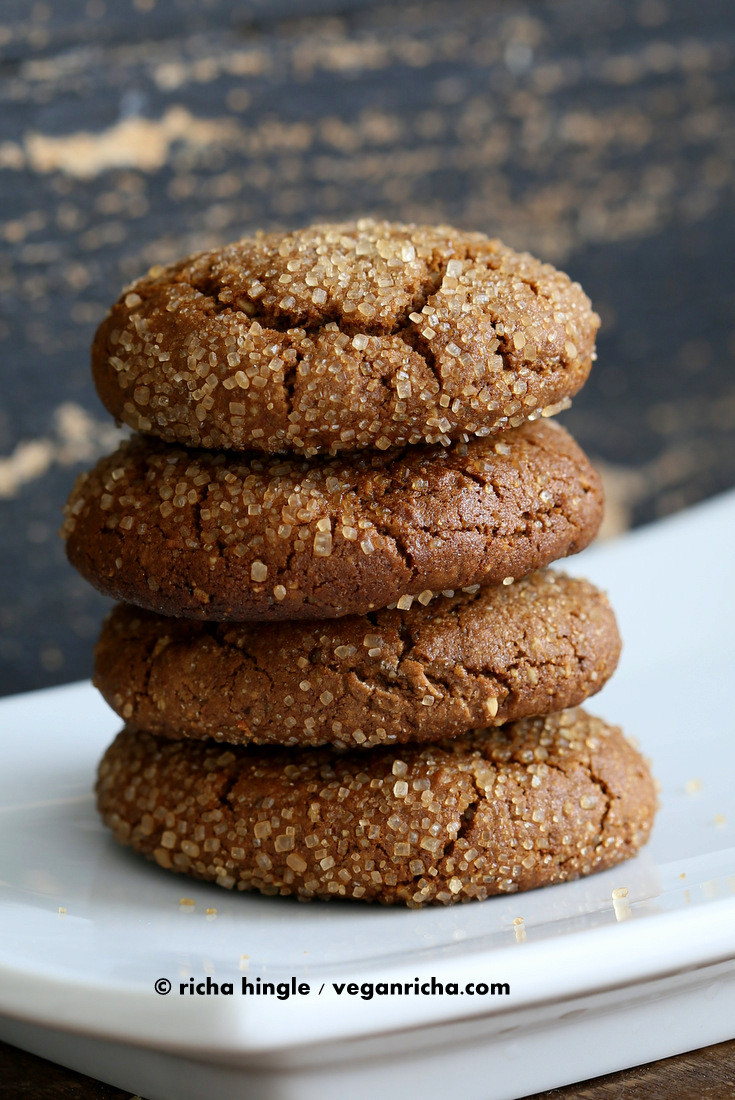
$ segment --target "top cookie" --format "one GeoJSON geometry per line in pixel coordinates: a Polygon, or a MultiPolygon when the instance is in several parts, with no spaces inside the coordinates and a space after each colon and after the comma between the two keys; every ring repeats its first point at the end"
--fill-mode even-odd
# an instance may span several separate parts
{"type": "Polygon", "coordinates": [[[98,329],[92,349],[92,372],[102,401],[118,420],[168,441],[205,448],[312,454],[441,442],[487,435],[558,410],[581,388],[590,370],[599,320],[582,289],[564,274],[477,232],[364,220],[352,223],[319,225],[289,233],[258,235],[150,272],[127,289],[98,329]]]}

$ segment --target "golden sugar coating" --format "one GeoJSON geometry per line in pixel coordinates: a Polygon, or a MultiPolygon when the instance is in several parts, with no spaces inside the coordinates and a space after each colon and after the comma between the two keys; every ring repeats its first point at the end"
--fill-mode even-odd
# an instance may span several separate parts
{"type": "Polygon", "coordinates": [[[191,452],[137,435],[79,479],[68,501],[64,528],[69,559],[82,575],[107,595],[168,615],[219,620],[322,618],[364,613],[395,603],[401,609],[423,593],[512,580],[585,547],[598,530],[603,507],[599,478],[570,436],[552,421],[536,421],[505,433],[500,441],[482,439],[450,446],[412,447],[395,453],[363,452],[332,458],[241,457],[223,452],[191,452]]]}
{"type": "Polygon", "coordinates": [[[317,225],[290,233],[258,235],[151,272],[125,290],[97,331],[92,354],[93,375],[102,401],[118,420],[170,442],[209,448],[313,454],[449,441],[491,434],[564,407],[589,375],[599,321],[581,287],[556,269],[476,232],[364,220],[352,223],[317,225]]]}
{"type": "Polygon", "coordinates": [[[98,808],[117,839],[167,868],[233,888],[309,898],[334,896],[418,907],[428,903],[447,904],[554,884],[605,869],[635,854],[648,837],[656,807],[655,787],[646,763],[618,729],[575,709],[424,746],[411,745],[340,754],[328,749],[279,750],[166,739],[128,729],[120,733],[101,761],[97,786],[98,808]]]}
{"type": "Polygon", "coordinates": [[[556,711],[579,703],[602,688],[616,666],[621,644],[612,610],[604,594],[586,581],[547,571],[535,573],[511,585],[470,590],[434,600],[427,590],[410,607],[330,620],[265,624],[196,622],[159,616],[129,605],[118,605],[106,619],[95,653],[95,686],[129,726],[173,738],[213,739],[237,744],[246,742],[369,748],[380,743],[426,742],[457,735],[478,727],[556,711]]]}

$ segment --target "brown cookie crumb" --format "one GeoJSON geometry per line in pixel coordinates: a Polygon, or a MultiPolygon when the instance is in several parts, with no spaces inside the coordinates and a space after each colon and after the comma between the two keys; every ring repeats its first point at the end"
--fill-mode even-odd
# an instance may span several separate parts
{"type": "Polygon", "coordinates": [[[491,434],[557,409],[581,388],[590,370],[599,320],[579,285],[552,267],[479,234],[454,229],[365,221],[319,225],[289,233],[260,235],[156,269],[127,288],[98,330],[92,350],[93,375],[102,401],[120,421],[170,442],[209,448],[312,454],[450,441],[491,434]]]}
{"type": "Polygon", "coordinates": [[[418,907],[428,903],[445,904],[535,888],[600,871],[634,855],[648,837],[657,804],[653,782],[645,761],[619,731],[575,709],[425,746],[411,745],[342,754],[326,749],[280,750],[169,740],[125,729],[101,761],[97,786],[98,808],[117,839],[167,868],[233,888],[309,898],[334,896],[418,907]]]}
{"type": "Polygon", "coordinates": [[[222,452],[189,452],[146,437],[135,437],[79,479],[68,501],[64,528],[69,559],[85,578],[109,596],[168,615],[219,620],[323,618],[368,612],[424,593],[510,581],[585,547],[597,533],[602,513],[601,481],[571,437],[553,422],[537,421],[505,433],[500,441],[485,439],[448,447],[413,447],[385,454],[365,452],[329,459],[240,457],[222,452]]]}
{"type": "Polygon", "coordinates": [[[95,653],[95,686],[129,726],[173,738],[213,739],[238,744],[247,742],[368,748],[381,743],[427,742],[457,735],[482,725],[495,725],[576,705],[602,688],[617,664],[621,644],[613,613],[604,594],[586,581],[540,571],[509,586],[487,587],[432,601],[428,591],[406,611],[396,609],[333,620],[264,624],[195,622],[162,617],[128,605],[118,605],[106,620],[95,653]]]}

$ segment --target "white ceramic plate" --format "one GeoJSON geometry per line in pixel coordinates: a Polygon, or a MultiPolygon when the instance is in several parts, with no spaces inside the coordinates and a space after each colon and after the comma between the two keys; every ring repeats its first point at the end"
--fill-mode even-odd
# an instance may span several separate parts
{"type": "Polygon", "coordinates": [[[566,567],[608,588],[626,644],[619,672],[588,709],[622,725],[652,759],[661,785],[661,809],[650,845],[636,860],[587,880],[448,909],[410,911],[332,902],[308,904],[229,893],[160,870],[116,846],[97,820],[90,791],[96,761],[120,723],[86,683],[0,701],[0,1037],[155,1100],[293,1096],[303,1100],[343,1090],[354,1098],[410,1092],[443,1098],[449,1088],[485,1100],[504,1100],[735,1036],[735,737],[735,588],[731,572],[735,539],[734,493],[574,558],[566,567]],[[509,996],[337,996],[329,983],[430,980],[509,983],[509,996]],[[242,974],[251,980],[309,982],[309,996],[241,996],[242,974]],[[206,978],[235,985],[233,996],[181,996],[179,983],[206,978]],[[618,921],[610,894],[627,886],[630,917],[618,921]],[[517,943],[514,918],[524,917],[527,941],[517,943]],[[174,983],[168,997],[153,990],[158,977],[174,983]]]}

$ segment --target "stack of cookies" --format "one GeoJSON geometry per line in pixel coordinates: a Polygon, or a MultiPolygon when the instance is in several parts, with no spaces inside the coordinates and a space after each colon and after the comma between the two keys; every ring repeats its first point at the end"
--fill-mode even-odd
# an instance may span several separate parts
{"type": "Polygon", "coordinates": [[[227,886],[306,898],[334,896],[421,906],[524,890],[598,871],[633,855],[648,837],[655,809],[654,785],[644,760],[617,730],[575,708],[613,673],[621,647],[613,613],[600,590],[545,567],[589,544],[603,512],[599,479],[579,447],[550,416],[567,406],[590,372],[598,320],[581,288],[563,274],[478,233],[366,221],[250,238],[151,272],[125,292],[99,328],[92,351],[97,391],[112,415],[135,430],[131,439],[78,480],[68,503],[64,530],[70,561],[91,583],[119,602],[103,626],[96,652],[95,684],[127,724],[101,762],[97,787],[100,812],[118,839],[165,867],[227,886]]]}

